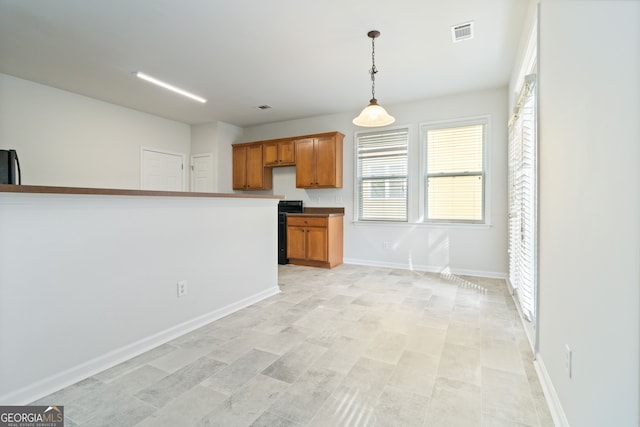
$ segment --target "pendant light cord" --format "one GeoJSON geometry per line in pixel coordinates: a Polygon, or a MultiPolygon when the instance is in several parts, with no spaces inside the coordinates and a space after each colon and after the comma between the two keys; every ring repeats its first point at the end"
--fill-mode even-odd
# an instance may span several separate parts
{"type": "Polygon", "coordinates": [[[372,99],[375,99],[375,75],[378,71],[375,65],[375,37],[371,37],[372,41],[372,68],[370,69],[370,73],[372,84],[372,99]]]}

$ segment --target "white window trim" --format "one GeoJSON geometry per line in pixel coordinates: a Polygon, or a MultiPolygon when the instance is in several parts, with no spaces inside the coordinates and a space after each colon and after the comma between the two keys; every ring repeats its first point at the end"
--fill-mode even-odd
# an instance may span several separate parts
{"type": "Polygon", "coordinates": [[[479,115],[452,119],[424,122],[420,123],[420,137],[419,141],[420,161],[419,172],[420,176],[419,181],[419,223],[440,227],[484,228],[492,226],[492,194],[491,190],[492,186],[491,159],[492,134],[491,123],[491,115],[479,115]],[[483,222],[459,221],[427,220],[426,191],[425,179],[426,169],[426,134],[428,130],[439,128],[464,126],[484,123],[483,165],[484,175],[484,186],[483,213],[484,218],[483,222]]]}

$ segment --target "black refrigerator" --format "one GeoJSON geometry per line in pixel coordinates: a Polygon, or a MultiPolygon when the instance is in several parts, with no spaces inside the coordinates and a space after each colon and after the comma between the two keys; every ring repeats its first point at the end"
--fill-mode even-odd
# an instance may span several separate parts
{"type": "Polygon", "coordinates": [[[0,184],[21,184],[21,179],[20,166],[16,150],[0,150],[0,184]]]}
{"type": "Polygon", "coordinates": [[[300,200],[281,200],[278,205],[278,264],[288,264],[287,251],[287,230],[286,213],[303,213],[303,202],[300,200]]]}

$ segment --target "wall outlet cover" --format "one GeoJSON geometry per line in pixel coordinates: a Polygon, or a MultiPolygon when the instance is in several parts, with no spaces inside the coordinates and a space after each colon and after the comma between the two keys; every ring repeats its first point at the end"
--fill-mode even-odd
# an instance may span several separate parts
{"type": "Polygon", "coordinates": [[[177,283],[177,295],[178,297],[182,297],[186,295],[187,293],[187,281],[185,280],[186,281],[181,281],[177,283]]]}

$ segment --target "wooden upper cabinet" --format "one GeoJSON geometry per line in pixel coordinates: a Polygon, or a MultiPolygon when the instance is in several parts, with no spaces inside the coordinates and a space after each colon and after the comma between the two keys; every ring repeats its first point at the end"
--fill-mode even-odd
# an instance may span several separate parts
{"type": "Polygon", "coordinates": [[[272,167],[296,165],[296,188],[341,188],[343,179],[343,141],[344,135],[338,132],[333,132],[304,136],[237,144],[233,144],[233,181],[232,189],[237,190],[263,190],[272,189],[272,167]]]}
{"type": "Polygon", "coordinates": [[[311,188],[315,186],[316,177],[315,176],[315,149],[314,151],[315,141],[314,137],[305,139],[297,140],[295,144],[296,158],[296,188],[311,188]]]}
{"type": "Polygon", "coordinates": [[[343,179],[343,140],[344,136],[340,133],[336,132],[331,134],[323,135],[296,140],[295,146],[296,166],[296,187],[301,188],[341,188],[343,179]]]}
{"type": "Polygon", "coordinates": [[[234,145],[232,150],[233,164],[233,179],[232,186],[234,190],[263,190],[272,188],[272,172],[265,169],[263,163],[263,148],[261,144],[245,144],[243,145],[234,145]]]}
{"type": "Polygon", "coordinates": [[[280,141],[272,141],[263,143],[264,163],[265,166],[282,166],[295,165],[295,140],[284,140],[280,141]]]}
{"type": "Polygon", "coordinates": [[[232,188],[235,190],[246,190],[246,154],[247,148],[242,146],[233,146],[232,151],[232,188]]]}

